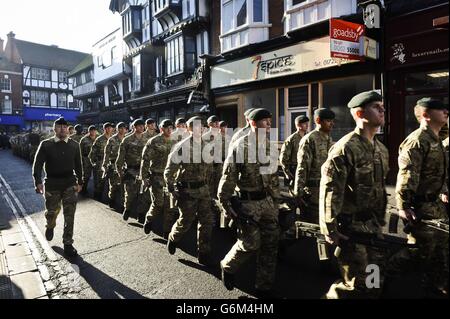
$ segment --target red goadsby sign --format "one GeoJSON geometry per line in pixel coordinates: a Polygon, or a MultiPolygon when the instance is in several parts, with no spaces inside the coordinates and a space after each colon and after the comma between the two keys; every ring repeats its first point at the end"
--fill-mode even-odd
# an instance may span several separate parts
{"type": "Polygon", "coordinates": [[[354,60],[364,60],[363,53],[361,51],[361,40],[364,35],[365,31],[365,26],[360,24],[353,23],[338,19],[330,19],[330,49],[332,58],[338,58],[354,60]]]}

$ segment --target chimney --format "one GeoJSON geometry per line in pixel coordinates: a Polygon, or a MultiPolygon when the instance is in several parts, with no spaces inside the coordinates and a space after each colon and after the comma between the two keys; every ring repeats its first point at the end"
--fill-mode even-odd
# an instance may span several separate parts
{"type": "Polygon", "coordinates": [[[8,41],[5,48],[5,54],[7,59],[13,63],[21,64],[21,59],[15,43],[16,39],[15,40],[15,35],[12,31],[6,36],[8,37],[8,41]]]}

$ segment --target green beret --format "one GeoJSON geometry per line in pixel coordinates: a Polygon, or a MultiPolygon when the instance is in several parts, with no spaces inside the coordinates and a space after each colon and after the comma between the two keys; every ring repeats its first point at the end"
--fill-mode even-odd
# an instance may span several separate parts
{"type": "Polygon", "coordinates": [[[170,126],[173,126],[173,122],[171,120],[167,119],[166,119],[162,121],[161,120],[160,127],[166,128],[170,126]]]}
{"type": "Polygon", "coordinates": [[[184,124],[186,123],[186,119],[182,118],[178,118],[175,123],[175,125],[184,124]]]}
{"type": "Polygon", "coordinates": [[[248,117],[251,112],[255,110],[255,108],[251,108],[249,109],[244,112],[244,116],[247,117],[248,117]]]}
{"type": "Polygon", "coordinates": [[[141,125],[145,126],[145,122],[141,119],[137,119],[131,124],[135,127],[139,125],[141,125]]]}
{"type": "Polygon", "coordinates": [[[305,115],[301,115],[295,118],[295,124],[304,123],[309,122],[309,118],[305,115]]]}
{"type": "Polygon", "coordinates": [[[94,125],[90,125],[92,126],[89,126],[88,131],[97,130],[97,129],[94,125]]]}
{"type": "Polygon", "coordinates": [[[348,104],[348,108],[363,107],[368,104],[372,102],[382,102],[383,99],[381,95],[376,91],[367,91],[358,94],[353,97],[348,104]]]}
{"type": "Polygon", "coordinates": [[[229,124],[225,121],[220,121],[219,126],[222,127],[227,127],[228,125],[229,124]]]}
{"type": "Polygon", "coordinates": [[[126,124],[123,122],[119,122],[116,126],[116,128],[117,130],[121,128],[127,128],[127,124],[126,124]]]}
{"type": "Polygon", "coordinates": [[[74,128],[78,133],[78,131],[82,131],[83,129],[82,125],[78,124],[74,126],[74,128]]]}
{"type": "Polygon", "coordinates": [[[210,116],[207,120],[208,125],[210,123],[219,122],[219,118],[217,116],[213,115],[214,116],[210,116]]]}
{"type": "Polygon", "coordinates": [[[69,125],[69,124],[65,119],[64,117],[59,117],[56,121],[55,119],[54,125],[69,125]]]}
{"type": "Polygon", "coordinates": [[[263,108],[259,108],[254,110],[248,115],[249,120],[258,121],[267,118],[272,118],[272,114],[267,109],[263,108]]]}
{"type": "Polygon", "coordinates": [[[194,121],[202,121],[202,118],[199,116],[193,116],[195,117],[192,117],[185,123],[189,126],[193,126],[194,121]]]}
{"type": "Polygon", "coordinates": [[[104,130],[109,127],[114,128],[114,124],[109,122],[107,122],[103,124],[103,130],[104,130]]]}
{"type": "Polygon", "coordinates": [[[315,118],[319,118],[322,120],[331,120],[335,119],[335,114],[332,110],[325,108],[320,108],[316,110],[315,109],[314,116],[315,118]]]}
{"type": "Polygon", "coordinates": [[[145,125],[147,125],[152,124],[156,122],[154,119],[150,118],[145,121],[145,125]]]}
{"type": "Polygon", "coordinates": [[[425,97],[417,101],[416,105],[424,107],[431,109],[445,109],[447,108],[442,101],[438,100],[439,99],[434,99],[430,97],[425,97]]]}

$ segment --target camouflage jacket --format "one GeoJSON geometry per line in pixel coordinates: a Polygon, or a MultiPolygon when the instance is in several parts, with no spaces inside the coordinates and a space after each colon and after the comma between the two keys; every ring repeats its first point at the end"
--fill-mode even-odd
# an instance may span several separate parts
{"type": "Polygon", "coordinates": [[[209,196],[209,191],[207,183],[207,174],[212,164],[207,164],[203,161],[202,154],[204,143],[197,141],[192,135],[176,144],[168,158],[167,165],[164,172],[164,178],[167,185],[173,185],[180,182],[197,183],[204,183],[206,184],[198,189],[193,189],[187,190],[191,195],[196,194],[202,197],[209,196]]]}
{"type": "Polygon", "coordinates": [[[297,155],[297,161],[298,163],[296,171],[294,193],[301,198],[305,193],[306,189],[312,196],[312,201],[318,203],[318,193],[321,176],[321,167],[327,159],[329,150],[333,144],[331,137],[317,129],[316,129],[304,136],[300,143],[297,155]]]}
{"type": "Polygon", "coordinates": [[[80,146],[81,154],[83,158],[88,158],[89,155],[93,144],[95,140],[96,139],[91,139],[89,135],[85,135],[80,141],[80,146]]]}
{"type": "MultiPolygon", "coordinates": [[[[319,216],[321,231],[326,235],[337,230],[337,224],[336,217],[340,214],[352,214],[353,225],[356,227],[368,220],[383,222],[387,203],[386,197],[385,182],[389,167],[388,161],[389,157],[387,148],[375,138],[373,144],[361,135],[361,130],[357,128],[342,138],[330,149],[328,157],[322,168],[322,175],[320,185],[319,216]]],[[[368,223],[359,231],[371,231],[367,225],[374,227],[373,232],[380,229],[378,223],[368,223]]]]}
{"type": "Polygon", "coordinates": [[[159,134],[155,131],[156,130],[150,131],[146,130],[143,134],[144,138],[148,139],[147,140],[147,141],[152,138],[156,136],[157,135],[159,134]]]}
{"type": "MultiPolygon", "coordinates": [[[[443,145],[446,156],[447,162],[448,165],[449,161],[449,137],[448,137],[443,141],[443,145]]],[[[447,189],[447,193],[448,191],[448,181],[449,173],[447,169],[446,181],[447,189]]],[[[445,188],[444,189],[445,191],[445,188]]]]}
{"type": "Polygon", "coordinates": [[[250,131],[250,126],[248,125],[243,128],[240,129],[234,133],[231,139],[229,146],[229,152],[231,152],[232,147],[234,143],[242,137],[247,135],[250,131]]]}
{"type": "Polygon", "coordinates": [[[416,200],[417,196],[436,195],[447,192],[447,187],[445,180],[447,173],[448,165],[443,145],[438,137],[429,128],[421,127],[410,134],[399,147],[399,156],[398,160],[399,168],[396,187],[396,200],[398,209],[408,209],[414,207],[418,204],[416,200]]]}
{"type": "Polygon", "coordinates": [[[177,128],[171,135],[171,139],[175,141],[175,143],[177,143],[186,138],[189,137],[189,133],[187,129],[181,129],[177,128]]]}
{"type": "Polygon", "coordinates": [[[141,179],[148,179],[151,173],[157,173],[161,174],[164,173],[165,168],[167,164],[167,160],[172,148],[175,144],[175,141],[165,138],[162,133],[154,137],[149,140],[143,150],[140,172],[141,179]]]}
{"type": "Polygon", "coordinates": [[[100,135],[94,142],[91,148],[91,150],[89,154],[89,158],[93,166],[97,166],[99,167],[102,165],[103,161],[104,153],[105,149],[108,139],[109,138],[104,135],[100,135]]]}
{"type": "Polygon", "coordinates": [[[139,139],[136,135],[136,133],[132,133],[132,134],[125,137],[122,141],[119,148],[118,156],[116,162],[116,166],[117,172],[122,176],[126,167],[129,173],[136,176],[139,175],[139,171],[142,157],[142,153],[145,146],[148,140],[142,135],[139,139]]]}
{"type": "Polygon", "coordinates": [[[105,169],[105,170],[111,165],[114,167],[117,159],[119,150],[120,144],[123,139],[124,138],[121,139],[118,134],[114,134],[110,139],[108,139],[105,149],[104,153],[103,164],[102,164],[105,169]]]}
{"type": "Polygon", "coordinates": [[[280,163],[282,168],[285,173],[290,173],[290,165],[297,165],[297,155],[299,147],[299,143],[303,136],[299,132],[295,132],[286,139],[282,146],[280,154],[280,163]]]}
{"type": "Polygon", "coordinates": [[[269,159],[269,163],[262,163],[258,155],[260,144],[256,142],[253,131],[240,138],[233,144],[223,167],[223,174],[219,183],[218,196],[221,206],[228,212],[231,205],[229,201],[236,189],[239,191],[252,192],[266,192],[274,198],[278,200],[280,198],[279,181],[277,171],[278,155],[277,157],[278,150],[276,146],[271,147],[270,141],[267,138],[265,142],[266,153],[269,159]]]}
{"type": "Polygon", "coordinates": [[[69,137],[78,143],[80,143],[81,139],[86,135],[83,134],[74,134],[69,137]]]}

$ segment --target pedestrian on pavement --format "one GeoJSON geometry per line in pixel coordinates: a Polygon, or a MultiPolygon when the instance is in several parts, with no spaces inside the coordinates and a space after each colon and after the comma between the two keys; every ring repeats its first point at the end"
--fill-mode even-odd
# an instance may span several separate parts
{"type": "Polygon", "coordinates": [[[82,190],[83,178],[82,163],[79,145],[68,136],[68,123],[62,116],[54,122],[53,128],[55,136],[41,142],[37,151],[33,167],[33,175],[36,192],[44,195],[46,210],[45,216],[47,222],[45,235],[48,242],[53,239],[57,216],[60,212],[62,203],[64,218],[64,231],[63,236],[64,252],[67,256],[72,257],[76,256],[77,252],[73,245],[74,220],[77,202],[77,194],[82,190]],[[44,169],[46,174],[45,184],[42,180],[42,169],[44,169]]]}

